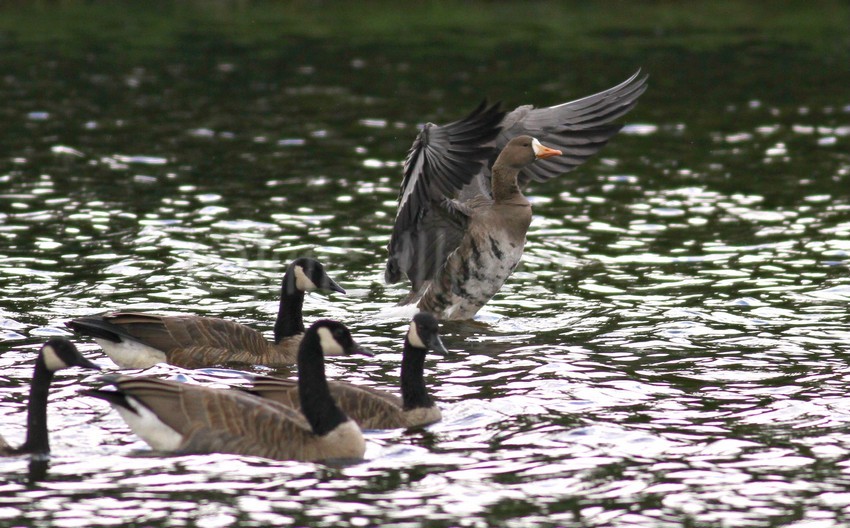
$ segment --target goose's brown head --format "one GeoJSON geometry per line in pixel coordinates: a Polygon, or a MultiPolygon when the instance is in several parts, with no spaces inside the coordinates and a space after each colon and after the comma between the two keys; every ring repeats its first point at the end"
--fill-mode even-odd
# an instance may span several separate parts
{"type": "Polygon", "coordinates": [[[509,141],[500,154],[497,161],[503,164],[520,169],[525,167],[538,159],[543,159],[555,156],[562,155],[562,151],[542,145],[537,139],[526,135],[522,135],[516,137],[509,141]]]}

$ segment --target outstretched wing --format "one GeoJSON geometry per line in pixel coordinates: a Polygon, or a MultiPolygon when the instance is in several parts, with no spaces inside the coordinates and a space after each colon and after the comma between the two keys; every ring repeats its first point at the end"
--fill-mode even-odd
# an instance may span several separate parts
{"type": "Polygon", "coordinates": [[[426,124],[414,142],[404,163],[404,177],[399,196],[398,212],[388,248],[389,254],[385,275],[387,283],[399,282],[405,273],[414,283],[429,279],[429,271],[419,271],[419,263],[433,260],[433,256],[422,253],[434,247],[441,247],[458,237],[449,232],[457,227],[450,214],[440,210],[444,201],[456,197],[460,189],[466,185],[496,157],[496,151],[491,144],[499,132],[504,113],[498,109],[498,105],[489,106],[484,102],[466,118],[443,126],[426,124]],[[424,233],[426,227],[440,231],[434,236],[424,233]]]}
{"type": "MultiPolygon", "coordinates": [[[[514,137],[525,134],[536,138],[545,145],[562,151],[563,155],[539,160],[523,170],[519,178],[521,189],[531,181],[543,182],[572,170],[586,161],[603,147],[622,128],[622,124],[613,123],[634,108],[638,99],[646,89],[648,76],[638,71],[620,84],[598,93],[573,101],[549,107],[536,109],[530,106],[519,107],[505,116],[502,129],[494,144],[498,152],[514,137]]],[[[481,184],[489,185],[489,171],[481,184]]]]}

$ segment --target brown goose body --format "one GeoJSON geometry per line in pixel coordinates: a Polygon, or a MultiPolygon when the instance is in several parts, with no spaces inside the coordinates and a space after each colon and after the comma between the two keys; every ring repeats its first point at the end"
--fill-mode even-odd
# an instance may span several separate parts
{"type": "Polygon", "coordinates": [[[420,287],[418,309],[440,315],[443,319],[468,319],[475,315],[499,290],[518,264],[522,256],[532,212],[530,203],[520,190],[517,179],[521,170],[537,160],[562,155],[561,151],[542,146],[535,138],[520,136],[509,141],[494,163],[492,170],[492,198],[478,196],[466,202],[447,202],[446,206],[454,209],[453,215],[461,236],[457,247],[437,270],[433,279],[420,287]]]}
{"type": "Polygon", "coordinates": [[[92,390],[85,393],[110,402],[135,433],[156,450],[180,453],[228,453],[284,460],[312,461],[330,459],[360,459],[365,454],[365,441],[358,426],[337,408],[328,391],[324,370],[323,354],[349,354],[363,351],[352,340],[347,329],[338,323],[324,320],[316,322],[307,332],[300,347],[298,361],[299,383],[307,401],[302,412],[239,390],[212,388],[147,377],[111,376],[104,379],[117,390],[92,390]]]}
{"type": "Polygon", "coordinates": [[[277,342],[270,341],[259,331],[233,321],[217,318],[193,316],[165,316],[143,313],[117,312],[91,318],[82,318],[69,323],[74,330],[93,336],[95,325],[120,337],[120,342],[99,336],[94,338],[108,356],[121,368],[146,368],[158,363],[164,362],[185,368],[199,368],[233,363],[258,364],[271,366],[290,365],[295,363],[302,333],[282,338],[277,342]]]}
{"type": "Polygon", "coordinates": [[[147,377],[136,378],[120,376],[110,381],[121,393],[140,403],[135,409],[119,406],[114,406],[137,435],[156,450],[186,454],[227,453],[281,460],[300,460],[307,461],[340,458],[362,458],[365,451],[365,442],[357,425],[349,420],[325,435],[315,434],[305,416],[292,408],[239,391],[218,389],[147,377]],[[139,417],[159,420],[165,427],[134,426],[139,417]]]}
{"type": "Polygon", "coordinates": [[[389,244],[385,276],[386,283],[395,283],[407,278],[410,282],[410,293],[401,304],[415,304],[446,319],[469,319],[496,293],[519,262],[531,216],[530,206],[521,194],[507,201],[497,197],[500,180],[522,190],[532,181],[543,182],[574,170],[605,146],[622,127],[615,122],[632,109],[646,88],[646,78],[638,71],[623,83],[588,97],[544,108],[525,105],[508,112],[483,104],[465,118],[445,125],[426,124],[416,138],[405,160],[397,213],[389,244]],[[531,136],[563,154],[522,166],[509,178],[499,177],[499,159],[515,138],[531,136]]]}
{"type": "Polygon", "coordinates": [[[442,318],[459,320],[472,318],[501,288],[521,260],[526,242],[526,234],[532,218],[532,208],[525,196],[510,203],[499,203],[484,197],[478,197],[464,204],[468,215],[468,223],[463,237],[456,250],[451,253],[432,281],[426,282],[417,293],[419,300],[417,307],[421,310],[437,314],[442,318]]]}
{"type": "Polygon", "coordinates": [[[274,341],[269,341],[258,331],[236,322],[218,318],[194,316],[166,316],[143,313],[119,312],[76,319],[66,323],[75,332],[92,337],[120,368],[145,368],[164,362],[186,368],[197,368],[236,363],[275,366],[295,364],[299,345],[304,331],[302,309],[305,292],[317,289],[344,292],[342,288],[328,276],[319,262],[312,259],[300,258],[291,263],[282,281],[279,311],[274,330],[274,341]]]}
{"type": "MultiPolygon", "coordinates": [[[[438,323],[432,314],[422,312],[414,317],[404,341],[401,380],[401,397],[375,388],[338,381],[329,381],[331,394],[340,409],[363,429],[387,429],[421,427],[441,420],[442,416],[440,409],[429,395],[424,381],[423,372],[426,353],[431,350],[445,355],[446,351],[439,337],[438,323]]],[[[299,388],[297,381],[267,376],[255,376],[248,392],[296,409],[300,404],[299,388]]]]}
{"type": "MultiPolygon", "coordinates": [[[[347,382],[329,381],[332,396],[342,411],[358,424],[363,429],[387,429],[420,427],[440,421],[442,417],[440,409],[435,405],[405,409],[402,397],[371,387],[356,385],[347,382]]],[[[299,407],[299,394],[296,380],[283,379],[263,376],[256,378],[250,391],[266,399],[294,409],[299,407]]]]}

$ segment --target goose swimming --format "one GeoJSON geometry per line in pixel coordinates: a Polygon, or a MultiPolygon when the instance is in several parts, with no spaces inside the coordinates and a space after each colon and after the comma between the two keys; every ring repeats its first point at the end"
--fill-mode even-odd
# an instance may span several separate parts
{"type": "MultiPolygon", "coordinates": [[[[364,429],[387,429],[421,427],[441,420],[441,411],[428,392],[423,375],[425,358],[428,351],[433,351],[445,356],[447,352],[439,336],[438,321],[431,313],[421,312],[414,316],[405,335],[401,369],[401,397],[376,388],[340,381],[329,381],[331,394],[342,411],[364,429]]],[[[298,381],[268,376],[250,376],[254,382],[246,391],[294,408],[300,405],[298,381]]]]}
{"type": "Polygon", "coordinates": [[[260,332],[241,324],[225,319],[195,316],[165,316],[143,313],[118,312],[104,315],[79,318],[68,322],[67,326],[79,334],[91,336],[120,368],[147,368],[155,364],[164,362],[186,368],[200,368],[232,363],[257,364],[271,366],[291,365],[296,362],[298,347],[304,331],[302,309],[305,292],[319,290],[345,292],[326,272],[322,264],[312,258],[298,258],[291,263],[283,277],[278,314],[274,328],[274,339],[271,343],[260,332]]]}
{"type": "Polygon", "coordinates": [[[300,342],[298,356],[298,383],[300,395],[300,411],[240,390],[207,387],[151,377],[105,376],[104,381],[116,388],[88,390],[85,394],[107,401],[121,416],[133,431],[155,450],[186,454],[225,453],[263,457],[272,459],[312,461],[330,459],[360,459],[365,454],[365,442],[360,428],[339,409],[331,395],[325,374],[324,356],[359,354],[371,355],[355,343],[348,329],[337,321],[321,320],[311,325],[300,342]]]}

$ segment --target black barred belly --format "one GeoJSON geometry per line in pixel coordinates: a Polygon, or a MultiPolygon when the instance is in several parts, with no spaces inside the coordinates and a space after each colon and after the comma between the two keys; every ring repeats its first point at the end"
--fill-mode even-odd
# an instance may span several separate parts
{"type": "Polygon", "coordinates": [[[470,244],[468,254],[462,255],[457,251],[453,256],[460,259],[444,270],[451,273],[449,277],[444,278],[443,284],[450,285],[450,291],[441,292],[437,296],[441,310],[438,316],[443,319],[470,319],[496,294],[513,271],[521,259],[524,244],[503,240],[488,236],[488,240],[483,243],[479,242],[470,244]]]}

